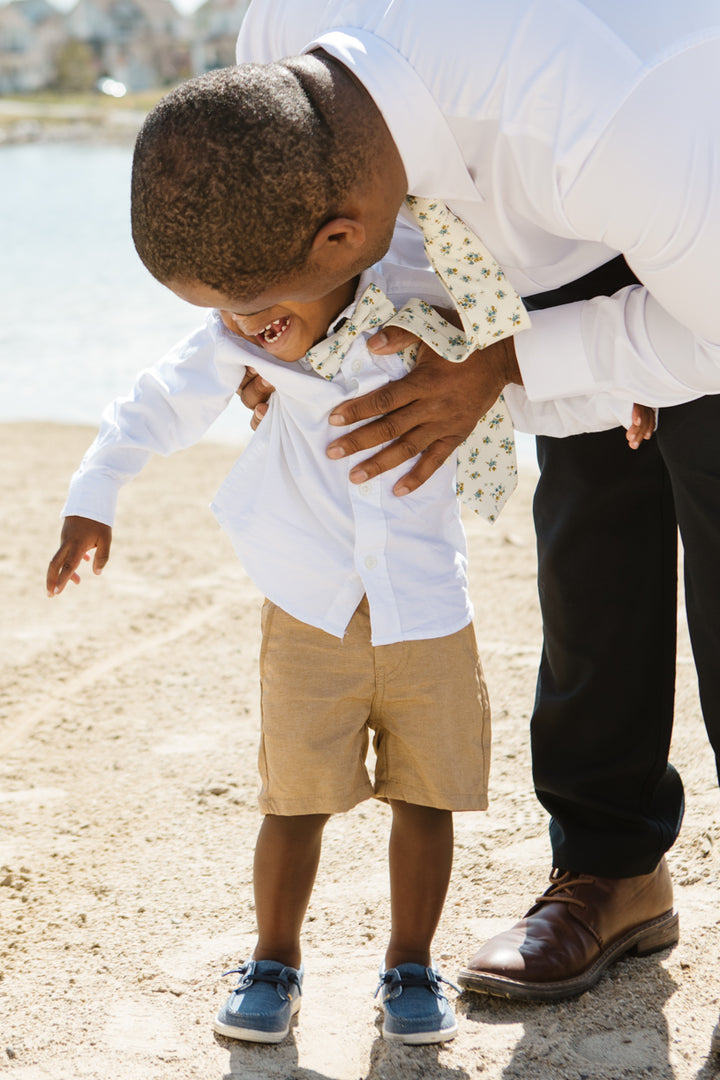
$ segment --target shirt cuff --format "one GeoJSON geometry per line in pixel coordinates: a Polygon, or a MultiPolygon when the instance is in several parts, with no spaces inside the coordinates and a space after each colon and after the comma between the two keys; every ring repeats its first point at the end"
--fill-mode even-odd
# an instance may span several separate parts
{"type": "Polygon", "coordinates": [[[112,483],[108,477],[104,477],[95,484],[87,478],[71,481],[71,485],[67,500],[61,512],[61,517],[74,516],[80,516],[112,527],[115,517],[119,492],[119,487],[112,483]]]}
{"type": "Polygon", "coordinates": [[[503,394],[515,429],[527,433],[561,438],[582,433],[607,430],[618,426],[629,427],[632,417],[632,403],[610,394],[602,393],[544,402],[531,402],[520,386],[512,384],[504,389],[503,394]]]}
{"type": "Polygon", "coordinates": [[[532,327],[530,331],[515,337],[516,355],[526,393],[530,401],[543,401],[587,395],[597,390],[597,383],[589,365],[584,344],[581,323],[584,301],[551,309],[531,311],[532,327]]]}

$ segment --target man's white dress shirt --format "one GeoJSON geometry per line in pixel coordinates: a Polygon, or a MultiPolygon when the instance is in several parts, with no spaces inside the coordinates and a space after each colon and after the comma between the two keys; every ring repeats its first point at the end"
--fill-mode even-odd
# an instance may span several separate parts
{"type": "Polygon", "coordinates": [[[503,0],[502,4],[473,0],[323,0],[252,0],[238,39],[237,61],[267,62],[321,48],[345,64],[366,87],[383,114],[403,160],[410,193],[444,200],[486,244],[520,295],[530,296],[576,279],[622,252],[643,285],[626,288],[614,296],[532,313],[533,329],[515,340],[527,398],[514,386],[505,394],[517,427],[553,434],[568,434],[601,426],[592,410],[615,398],[662,407],[720,391],[720,73],[720,4],[711,0],[503,0]],[[585,395],[594,403],[581,423],[576,409],[564,410],[562,400],[585,395]]]}
{"type": "MultiPolygon", "coordinates": [[[[374,645],[444,636],[463,628],[473,618],[466,580],[466,546],[455,489],[455,462],[449,459],[419,490],[399,499],[391,493],[393,484],[407,471],[407,463],[361,486],[350,483],[348,473],[362,453],[335,462],[326,456],[329,412],[347,398],[363,394],[407,374],[401,356],[375,357],[366,350],[366,335],[359,334],[331,382],[313,371],[308,362],[284,362],[226,330],[217,312],[210,313],[204,326],[176,346],[159,364],[141,374],[130,396],[116,400],[105,411],[99,434],[72,480],[63,516],[78,515],[112,525],[120,486],[139,472],[153,453],[167,454],[197,441],[232,398],[249,363],[276,388],[267,414],[215,497],[213,508],[252,580],[265,595],[293,616],[341,638],[363,594],[368,596],[374,645]]],[[[399,307],[418,294],[436,303],[445,299],[442,287],[430,270],[388,267],[385,275],[375,268],[361,276],[357,299],[372,279],[399,307]]]]}

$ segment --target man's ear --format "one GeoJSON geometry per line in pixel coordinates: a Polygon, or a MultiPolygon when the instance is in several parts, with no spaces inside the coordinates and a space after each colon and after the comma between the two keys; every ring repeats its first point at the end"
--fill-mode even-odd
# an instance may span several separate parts
{"type": "Polygon", "coordinates": [[[353,218],[341,217],[331,220],[323,225],[317,232],[313,240],[311,248],[311,254],[322,261],[328,258],[334,261],[337,257],[349,253],[355,254],[365,244],[367,237],[366,229],[363,223],[353,218]]]}

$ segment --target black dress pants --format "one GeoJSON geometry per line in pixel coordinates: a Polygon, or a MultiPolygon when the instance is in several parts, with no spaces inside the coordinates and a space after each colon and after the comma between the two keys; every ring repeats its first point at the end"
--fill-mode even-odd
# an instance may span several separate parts
{"type": "Polygon", "coordinates": [[[678,835],[683,813],[683,788],[678,774],[668,762],[674,703],[677,590],[677,523],[684,544],[687,611],[705,721],[717,761],[720,754],[720,395],[661,410],[658,433],[637,451],[629,450],[623,429],[559,439],[537,438],[540,473],[534,507],[538,544],[539,588],[544,627],[544,644],[531,729],[534,777],[538,798],[552,816],[550,828],[554,866],[615,878],[650,872],[678,835]]]}

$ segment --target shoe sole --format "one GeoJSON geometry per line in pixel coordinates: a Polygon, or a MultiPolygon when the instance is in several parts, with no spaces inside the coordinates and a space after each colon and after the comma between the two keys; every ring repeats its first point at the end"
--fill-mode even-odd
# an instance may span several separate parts
{"type": "MultiPolygon", "coordinates": [[[[542,983],[524,982],[501,976],[478,972],[471,969],[461,969],[458,975],[458,983],[464,989],[501,997],[531,1001],[550,1001],[571,998],[582,994],[597,983],[607,967],[625,955],[644,956],[672,947],[677,944],[679,933],[679,921],[677,913],[671,911],[651,921],[629,931],[605,950],[591,966],[578,975],[566,980],[542,983]]],[[[717,1043],[720,1050],[720,1035],[717,1043]]]]}
{"type": "MultiPolygon", "coordinates": [[[[213,1028],[216,1033],[230,1039],[267,1044],[275,1044],[284,1040],[290,1032],[290,1023],[284,1030],[277,1032],[264,1031],[257,1029],[241,1027],[225,1023],[216,1017],[213,1024],[213,1028]]],[[[301,1005],[301,998],[299,997],[292,1003],[291,1018],[297,1014],[301,1005]]]]}
{"type": "Polygon", "coordinates": [[[435,1031],[411,1033],[402,1034],[389,1031],[383,1026],[382,1032],[383,1038],[387,1041],[409,1045],[413,1045],[436,1044],[449,1041],[457,1035],[458,1029],[457,1024],[452,1028],[445,1029],[441,1031],[435,1031]]]}

